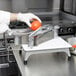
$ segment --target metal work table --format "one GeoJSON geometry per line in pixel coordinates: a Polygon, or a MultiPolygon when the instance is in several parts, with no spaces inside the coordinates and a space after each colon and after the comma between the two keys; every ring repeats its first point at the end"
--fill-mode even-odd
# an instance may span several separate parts
{"type": "MultiPolygon", "coordinates": [[[[62,50],[57,52],[65,52],[69,55],[67,56],[70,56],[69,48],[72,46],[65,41],[59,37],[57,38],[56,39],[56,40],[54,39],[56,42],[57,40],[58,38],[58,42],[57,41],[56,43],[56,49],[55,46],[55,42],[52,43],[52,46],[54,47],[50,47],[53,49],[50,49],[50,51],[54,51],[54,49],[56,53],[57,51],[57,47],[58,49],[59,51],[59,49],[62,50]],[[58,46],[57,46],[57,42],[58,44],[58,46]],[[60,44],[59,42],[60,40],[60,44]],[[53,45],[53,43],[54,43],[54,44],[53,45]],[[59,47],[59,45],[60,45],[60,46],[59,47]],[[63,46],[62,47],[62,45],[63,45],[63,46]],[[63,51],[64,50],[66,51],[63,51]]],[[[14,48],[13,52],[16,60],[19,68],[22,75],[22,76],[26,76],[26,72],[27,70],[25,66],[27,65],[24,65],[23,61],[19,53],[19,52],[18,48],[17,50],[14,50],[18,47],[17,46],[15,47],[14,48]]],[[[36,50],[35,48],[34,52],[36,50]]],[[[44,50],[46,51],[48,50],[44,50]]],[[[51,45],[51,44],[50,43],[50,45],[51,45]]],[[[27,48],[26,47],[26,49],[27,49],[27,48]]],[[[47,52],[47,53],[48,53],[49,52],[47,52]]]]}

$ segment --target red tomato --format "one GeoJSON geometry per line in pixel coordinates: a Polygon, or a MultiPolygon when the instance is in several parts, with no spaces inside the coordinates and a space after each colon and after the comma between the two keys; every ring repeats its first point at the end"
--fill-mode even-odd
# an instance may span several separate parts
{"type": "Polygon", "coordinates": [[[34,20],[31,24],[33,26],[29,27],[34,31],[38,29],[38,28],[42,26],[42,22],[41,24],[38,20],[34,20]]]}

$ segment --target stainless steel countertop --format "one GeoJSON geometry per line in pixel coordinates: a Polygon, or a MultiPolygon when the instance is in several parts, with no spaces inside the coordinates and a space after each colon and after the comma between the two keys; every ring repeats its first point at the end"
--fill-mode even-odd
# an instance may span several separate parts
{"type": "Polygon", "coordinates": [[[18,65],[21,72],[22,76],[76,76],[76,69],[75,71],[76,67],[76,57],[71,56],[73,57],[70,59],[70,61],[68,61],[65,53],[56,53],[46,54],[42,54],[32,55],[28,60],[28,64],[26,65],[24,65],[19,55],[19,51],[18,50],[14,50],[13,52],[16,59],[18,65]]]}

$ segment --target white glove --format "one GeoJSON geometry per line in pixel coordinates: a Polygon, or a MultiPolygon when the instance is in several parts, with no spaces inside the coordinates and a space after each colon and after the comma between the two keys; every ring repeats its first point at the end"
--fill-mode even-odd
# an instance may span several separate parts
{"type": "Polygon", "coordinates": [[[31,27],[31,23],[29,22],[33,19],[36,19],[41,22],[41,20],[39,19],[40,18],[35,15],[31,13],[24,13],[26,14],[19,13],[17,19],[17,20],[25,22],[29,27],[31,27]]]}
{"type": "Polygon", "coordinates": [[[10,20],[10,12],[2,11],[0,11],[0,24],[3,23],[8,24],[9,26],[10,20]]]}
{"type": "Polygon", "coordinates": [[[0,26],[0,34],[2,34],[6,32],[10,33],[11,29],[9,28],[7,24],[3,23],[1,23],[0,26]]]}

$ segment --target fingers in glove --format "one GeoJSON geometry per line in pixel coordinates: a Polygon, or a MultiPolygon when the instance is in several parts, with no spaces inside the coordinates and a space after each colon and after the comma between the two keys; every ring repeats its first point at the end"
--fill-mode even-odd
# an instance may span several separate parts
{"type": "Polygon", "coordinates": [[[39,17],[35,16],[34,15],[35,20],[36,18],[41,24],[42,22],[39,17]]]}
{"type": "Polygon", "coordinates": [[[31,24],[29,20],[27,20],[26,23],[30,28],[31,26],[31,24]]]}
{"type": "Polygon", "coordinates": [[[42,22],[39,17],[31,13],[29,13],[27,14],[31,17],[31,21],[33,19],[37,19],[38,21],[42,23],[42,22]]]}

